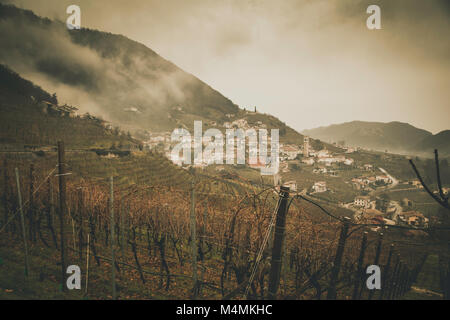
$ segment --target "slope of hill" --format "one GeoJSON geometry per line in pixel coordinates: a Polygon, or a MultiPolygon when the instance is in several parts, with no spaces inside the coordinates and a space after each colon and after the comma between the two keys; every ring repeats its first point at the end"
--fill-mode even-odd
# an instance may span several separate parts
{"type": "Polygon", "coordinates": [[[0,61],[27,78],[42,85],[46,90],[58,92],[64,102],[68,101],[105,118],[123,125],[147,129],[151,127],[156,130],[173,129],[179,124],[172,113],[181,109],[183,113],[194,115],[199,119],[221,119],[228,113],[235,113],[239,109],[231,101],[195,77],[185,72],[150,49],[123,36],[87,29],[69,31],[63,23],[37,17],[33,12],[12,6],[0,5],[0,61]]]}
{"type": "Polygon", "coordinates": [[[302,131],[303,134],[329,142],[335,142],[344,141],[346,145],[351,145],[381,151],[389,150],[389,152],[409,154],[428,154],[436,145],[442,150],[442,154],[449,155],[448,151],[450,144],[449,140],[445,141],[446,132],[434,136],[429,132],[425,130],[417,128],[407,123],[395,122],[384,123],[376,122],[353,121],[350,122],[311,129],[302,131]]]}
{"type": "Polygon", "coordinates": [[[69,31],[63,23],[36,16],[32,11],[20,9],[13,6],[0,4],[0,44],[3,50],[0,51],[0,62],[51,92],[57,92],[60,101],[76,106],[83,112],[88,112],[118,125],[125,130],[133,132],[152,131],[172,131],[176,128],[184,127],[192,130],[194,120],[202,120],[206,126],[212,123],[219,128],[232,117],[231,121],[243,118],[247,119],[256,117],[269,128],[279,128],[281,140],[292,143],[302,143],[303,136],[274,117],[249,112],[241,109],[230,100],[194,76],[182,70],[147,47],[123,36],[89,29],[74,30],[69,31]]]}
{"type": "Polygon", "coordinates": [[[126,147],[137,146],[139,142],[116,129],[107,129],[103,120],[89,115],[77,116],[70,112],[71,106],[58,106],[56,95],[51,95],[31,82],[22,78],[16,73],[5,66],[0,65],[0,108],[1,112],[0,123],[0,144],[2,148],[22,150],[24,146],[54,146],[58,140],[65,140],[68,147],[103,147],[108,148],[113,145],[126,147]]]}
{"type": "MultiPolygon", "coordinates": [[[[89,29],[68,31],[64,23],[36,16],[32,11],[20,9],[13,6],[0,4],[0,45],[5,49],[0,51],[0,62],[51,92],[57,92],[59,100],[78,107],[82,113],[87,112],[118,125],[125,130],[130,131],[141,139],[145,139],[145,131],[157,132],[170,131],[182,127],[192,130],[194,120],[202,120],[205,128],[213,126],[222,130],[225,122],[244,119],[251,123],[261,121],[269,129],[276,128],[280,130],[280,141],[286,143],[303,144],[303,136],[275,117],[241,109],[230,100],[194,76],[182,70],[147,47],[123,36],[89,29]]],[[[312,146],[319,149],[324,145],[318,141],[312,141],[312,146]]]]}

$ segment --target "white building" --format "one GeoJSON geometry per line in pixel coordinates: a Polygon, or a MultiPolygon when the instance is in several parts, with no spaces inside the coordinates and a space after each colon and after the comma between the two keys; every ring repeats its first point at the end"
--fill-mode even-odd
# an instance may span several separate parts
{"type": "Polygon", "coordinates": [[[353,159],[349,158],[348,158],[344,160],[344,164],[350,166],[348,165],[353,165],[354,161],[353,159]]]}
{"type": "Polygon", "coordinates": [[[326,158],[330,157],[329,151],[327,149],[323,149],[317,152],[317,157],[320,158],[326,158]]]}
{"type": "Polygon", "coordinates": [[[331,166],[333,164],[331,163],[337,162],[335,158],[331,158],[332,157],[328,158],[320,158],[318,159],[318,163],[323,163],[327,166],[331,166]]]}
{"type": "Polygon", "coordinates": [[[356,196],[354,200],[354,205],[359,207],[366,208],[370,208],[371,205],[370,198],[369,196],[356,196]]]}
{"type": "Polygon", "coordinates": [[[284,185],[282,186],[289,187],[291,191],[295,191],[296,193],[297,189],[297,185],[296,181],[288,181],[282,184],[284,185]]]}
{"type": "Polygon", "coordinates": [[[313,191],[318,193],[325,192],[327,191],[326,182],[324,181],[318,181],[320,182],[315,182],[313,186],[312,187],[313,191]]]}
{"type": "Polygon", "coordinates": [[[385,175],[380,175],[382,176],[377,176],[375,177],[377,182],[381,181],[387,184],[393,183],[392,182],[392,181],[389,177],[385,175]]]}

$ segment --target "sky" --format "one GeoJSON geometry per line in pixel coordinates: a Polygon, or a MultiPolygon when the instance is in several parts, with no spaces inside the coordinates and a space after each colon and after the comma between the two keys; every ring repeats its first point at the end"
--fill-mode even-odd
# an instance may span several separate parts
{"type": "Polygon", "coordinates": [[[305,0],[301,1],[287,0],[126,0],[0,0],[4,3],[12,3],[20,7],[33,10],[36,14],[63,21],[67,20],[66,8],[73,3],[81,7],[81,26],[124,35],[142,43],[188,72],[196,76],[242,107],[257,107],[258,111],[273,114],[298,131],[338,123],[356,120],[389,122],[394,121],[406,122],[434,133],[450,129],[450,2],[446,0],[305,0]],[[366,27],[367,7],[373,3],[381,8],[381,30],[370,30],[366,27]]]}

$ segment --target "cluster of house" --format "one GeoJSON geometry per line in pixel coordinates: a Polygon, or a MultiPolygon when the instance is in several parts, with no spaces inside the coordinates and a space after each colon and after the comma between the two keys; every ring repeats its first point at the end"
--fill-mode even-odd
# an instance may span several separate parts
{"type": "Polygon", "coordinates": [[[337,172],[334,170],[328,168],[322,167],[318,167],[320,168],[315,168],[313,169],[313,173],[320,174],[324,174],[329,175],[335,177],[337,176],[337,172]]]}
{"type": "Polygon", "coordinates": [[[77,117],[76,111],[78,111],[78,108],[71,106],[67,105],[67,104],[59,106],[50,102],[43,100],[38,103],[39,107],[40,107],[42,112],[46,114],[57,114],[61,116],[73,117],[77,117]]]}
{"type": "Polygon", "coordinates": [[[352,147],[346,146],[348,147],[344,147],[346,153],[353,153],[358,151],[358,147],[352,147]]]}
{"type": "Polygon", "coordinates": [[[319,164],[323,164],[326,166],[330,166],[335,163],[342,163],[346,165],[350,166],[354,164],[354,159],[348,158],[343,154],[337,155],[333,155],[329,150],[325,149],[318,151],[313,150],[309,145],[309,143],[305,143],[303,149],[303,157],[302,162],[308,165],[313,165],[317,162],[319,164]]]}
{"type": "MultiPolygon", "coordinates": [[[[150,137],[145,143],[146,148],[153,149],[158,146],[164,149],[164,154],[176,164],[180,165],[182,164],[181,160],[177,160],[171,159],[171,154],[170,148],[172,144],[170,132],[152,133],[148,132],[150,137]]],[[[251,129],[257,130],[258,129],[266,129],[266,125],[261,122],[262,121],[257,121],[254,125],[250,125],[247,120],[242,118],[231,122],[226,122],[222,125],[227,129],[241,129],[245,131],[251,129]]],[[[249,164],[250,167],[257,169],[264,167],[266,167],[266,164],[262,163],[258,159],[257,163],[249,164]]],[[[195,167],[201,168],[205,167],[209,164],[205,160],[204,162],[192,165],[195,167]]],[[[208,144],[210,140],[209,137],[203,137],[202,142],[204,146],[208,144]]],[[[207,121],[206,125],[211,126],[215,126],[218,124],[214,121],[207,121]]],[[[226,117],[231,119],[236,116],[233,114],[226,114],[226,117]]],[[[191,137],[190,143],[194,143],[194,137],[191,137]]],[[[236,153],[238,147],[236,143],[234,147],[236,153]]],[[[189,139],[187,136],[182,139],[189,139]]]]}
{"type": "MultiPolygon", "coordinates": [[[[248,120],[241,118],[243,119],[238,119],[231,122],[228,121],[223,123],[223,127],[224,127],[228,129],[232,129],[232,128],[245,130],[252,129],[265,129],[268,127],[261,121],[257,121],[255,125],[251,125],[246,121],[248,120]]],[[[225,115],[229,118],[233,117],[235,115],[229,114],[225,115]]]]}
{"type": "Polygon", "coordinates": [[[397,222],[400,224],[405,224],[413,226],[422,227],[427,227],[429,222],[429,219],[425,217],[422,213],[415,211],[408,211],[406,212],[402,212],[401,214],[397,215],[397,222]]]}
{"type": "Polygon", "coordinates": [[[300,148],[296,145],[288,144],[280,144],[280,148],[279,152],[280,162],[288,160],[293,160],[297,158],[298,154],[300,154],[302,152],[300,148]]]}
{"type": "Polygon", "coordinates": [[[390,184],[393,182],[392,179],[385,175],[377,175],[375,176],[352,178],[352,181],[351,179],[352,184],[356,190],[362,190],[366,189],[370,187],[374,187],[381,184],[384,185],[390,184]]]}
{"type": "Polygon", "coordinates": [[[152,149],[158,146],[163,146],[164,150],[166,153],[166,155],[169,155],[171,139],[171,133],[169,132],[163,132],[159,133],[149,133],[149,139],[145,142],[145,146],[150,149],[152,149]]]}
{"type": "Polygon", "coordinates": [[[372,199],[368,196],[357,196],[354,200],[353,205],[361,210],[358,217],[360,221],[367,223],[386,225],[407,225],[419,227],[427,227],[428,225],[429,219],[425,217],[422,213],[415,211],[403,211],[397,214],[396,214],[398,209],[394,206],[388,206],[384,213],[380,208],[377,208],[377,201],[372,199]]]}

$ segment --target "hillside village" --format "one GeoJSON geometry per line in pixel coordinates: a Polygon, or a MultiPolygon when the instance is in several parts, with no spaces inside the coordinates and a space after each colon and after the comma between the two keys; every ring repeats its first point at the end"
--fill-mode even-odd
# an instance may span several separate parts
{"type": "MultiPolygon", "coordinates": [[[[341,178],[353,191],[354,197],[352,202],[341,200],[335,204],[354,212],[353,220],[363,223],[386,225],[406,225],[420,227],[426,227],[430,221],[422,212],[411,209],[412,201],[406,198],[401,201],[388,200],[376,195],[377,191],[391,188],[400,182],[370,163],[359,163],[350,156],[361,149],[356,147],[344,146],[335,144],[335,151],[329,150],[325,147],[316,151],[312,146],[309,137],[303,136],[303,144],[280,143],[279,155],[280,163],[279,173],[272,178],[275,186],[284,185],[289,187],[294,192],[300,192],[319,199],[323,199],[323,195],[332,194],[339,194],[339,190],[333,187],[332,181],[341,178]],[[302,169],[312,173],[314,180],[310,185],[300,187],[297,179],[284,181],[284,177],[288,174],[302,169]],[[360,173],[352,177],[344,174],[349,171],[360,173]]],[[[114,130],[113,126],[108,122],[87,114],[80,116],[76,107],[65,105],[60,105],[44,100],[38,101],[31,98],[42,113],[64,117],[89,119],[97,122],[112,133],[114,130]]],[[[145,149],[159,151],[176,164],[187,169],[191,166],[182,165],[181,160],[171,159],[170,152],[173,145],[171,141],[171,132],[147,132],[149,138],[144,144],[145,149]]],[[[236,114],[226,114],[227,121],[218,126],[227,129],[235,129],[250,130],[267,129],[267,125],[260,120],[250,124],[246,118],[236,118],[236,114]]],[[[423,188],[418,180],[411,180],[402,182],[413,188],[419,189],[423,188]]],[[[253,169],[257,169],[266,166],[258,161],[247,166],[253,169]]],[[[208,164],[206,160],[199,164],[192,164],[193,167],[201,169],[206,168],[208,164]]],[[[100,156],[113,158],[117,156],[109,151],[100,156]]],[[[207,126],[217,126],[217,122],[205,124],[207,126]]],[[[223,172],[226,169],[222,166],[216,169],[223,172]]],[[[204,140],[202,144],[206,145],[210,141],[204,140]]],[[[444,192],[448,192],[448,188],[444,188],[444,192]]]]}
{"type": "MultiPolygon", "coordinates": [[[[337,199],[333,202],[338,206],[354,211],[354,220],[363,223],[386,225],[407,225],[419,227],[426,227],[430,220],[421,212],[412,210],[408,202],[385,199],[376,194],[389,189],[400,183],[383,169],[379,168],[374,164],[357,161],[351,156],[361,150],[357,147],[334,144],[333,152],[325,146],[321,149],[315,151],[309,137],[304,136],[301,144],[280,143],[279,156],[280,162],[279,173],[273,177],[273,184],[277,186],[282,185],[290,187],[292,192],[300,192],[319,199],[323,199],[328,195],[334,195],[337,199]],[[335,187],[333,181],[339,181],[345,183],[353,196],[351,201],[338,198],[342,191],[335,187]],[[313,178],[309,186],[300,183],[303,177],[288,179],[297,172],[310,173],[313,178]]],[[[235,129],[250,130],[267,129],[267,125],[260,120],[250,124],[246,118],[236,118],[236,114],[225,114],[228,121],[209,123],[205,126],[216,126],[223,129],[235,129]]],[[[169,159],[172,145],[170,132],[160,132],[158,133],[149,133],[149,138],[145,143],[146,148],[159,150],[169,159]]],[[[417,180],[402,182],[420,190],[421,186],[417,180]]],[[[203,162],[192,166],[201,169],[207,168],[208,164],[205,159],[203,162]]],[[[259,162],[247,165],[251,168],[258,169],[265,165],[259,162]]],[[[171,159],[176,164],[187,168],[191,165],[183,165],[179,159],[171,159]]],[[[225,171],[225,166],[217,166],[216,171],[225,171]]],[[[204,140],[203,145],[209,142],[204,140]]]]}
{"type": "MultiPolygon", "coordinates": [[[[359,152],[360,148],[334,144],[333,152],[325,146],[317,151],[312,146],[310,137],[304,136],[301,144],[285,143],[280,143],[279,155],[280,163],[279,173],[273,177],[273,184],[277,186],[284,185],[290,187],[292,192],[300,192],[321,200],[327,199],[327,196],[335,195],[338,201],[334,201],[336,205],[353,211],[353,219],[358,222],[379,225],[406,225],[418,227],[426,227],[429,223],[429,218],[418,210],[413,210],[413,205],[411,199],[405,198],[400,201],[391,200],[378,192],[394,187],[400,182],[410,188],[419,190],[423,188],[419,181],[415,179],[408,181],[398,181],[381,168],[377,168],[376,164],[357,161],[351,155],[359,152]],[[353,200],[349,201],[339,197],[341,190],[333,184],[333,181],[342,181],[352,190],[353,200]],[[289,179],[289,173],[310,173],[313,178],[309,185],[302,184],[303,176],[295,179],[289,179]]],[[[34,105],[44,114],[60,117],[88,119],[97,123],[113,134],[117,130],[108,122],[89,114],[79,115],[76,107],[54,103],[44,100],[39,100],[31,96],[34,105]]],[[[171,132],[147,132],[149,138],[144,144],[145,149],[159,151],[176,164],[188,169],[189,167],[170,157],[170,152],[173,145],[171,141],[171,132]]],[[[217,126],[223,129],[235,129],[250,130],[267,129],[267,125],[260,120],[250,123],[245,117],[240,118],[235,114],[225,114],[228,120],[221,124],[216,122],[206,122],[205,127],[217,126]]],[[[257,169],[266,166],[258,161],[253,164],[248,164],[248,168],[257,169]]],[[[205,161],[191,166],[201,169],[207,168],[208,163],[205,161]]],[[[118,156],[106,151],[99,156],[113,158],[118,156]]],[[[225,173],[225,167],[221,166],[215,170],[225,173]]],[[[255,114],[256,112],[247,111],[243,114],[255,114]]],[[[202,144],[206,145],[209,141],[205,139],[202,144]]],[[[448,188],[444,188],[444,192],[448,193],[448,188]]],[[[380,227],[374,227],[375,232],[380,227]]]]}

